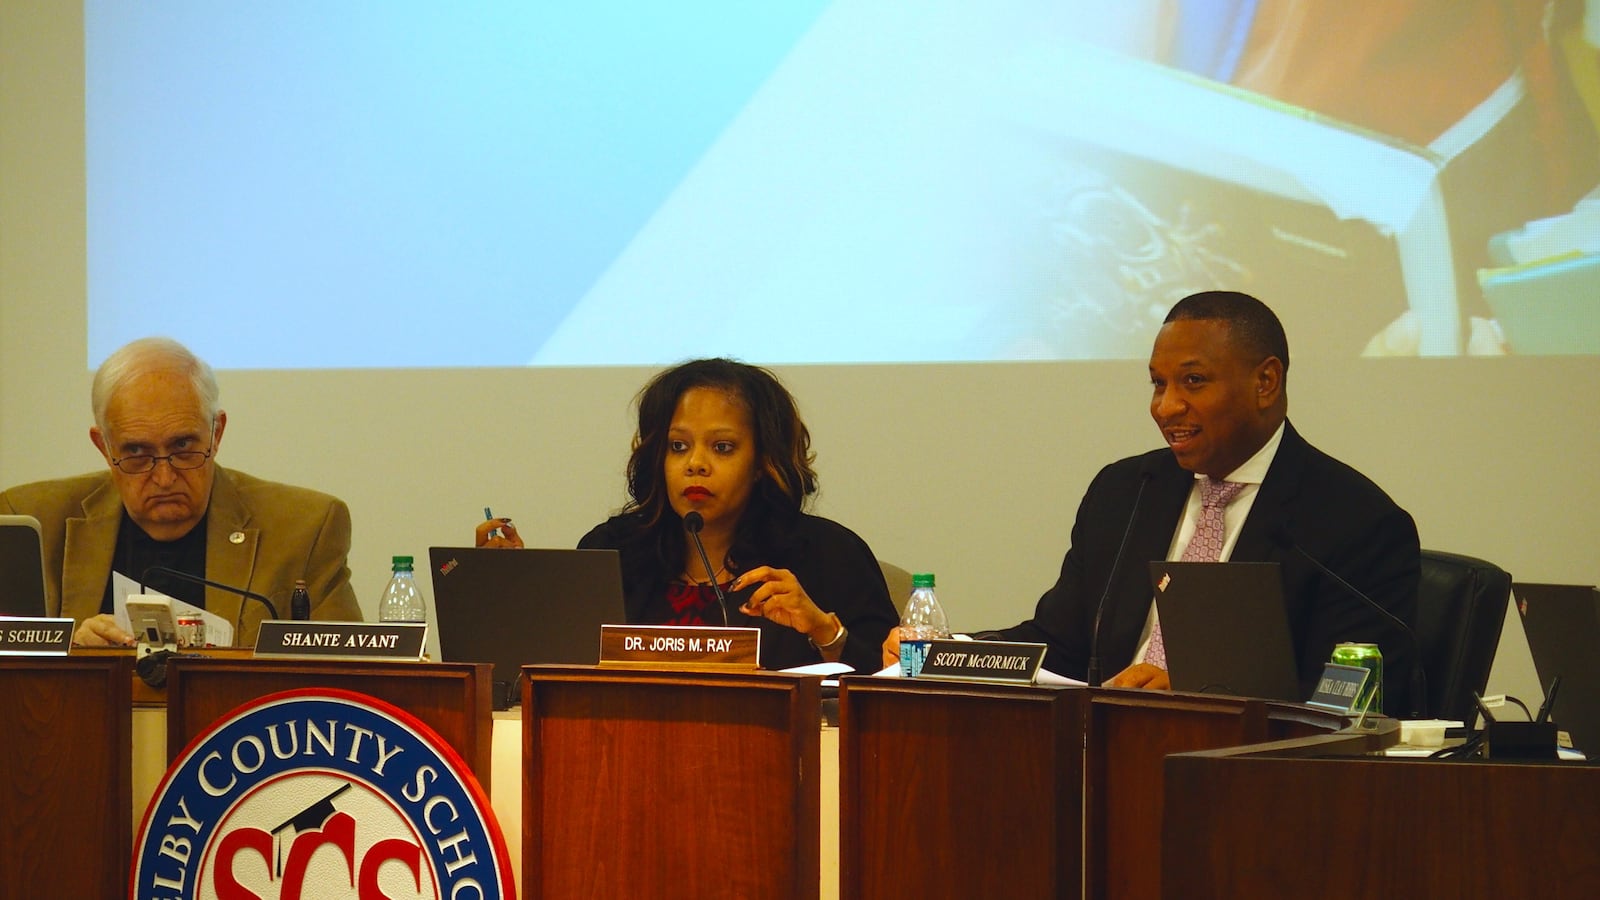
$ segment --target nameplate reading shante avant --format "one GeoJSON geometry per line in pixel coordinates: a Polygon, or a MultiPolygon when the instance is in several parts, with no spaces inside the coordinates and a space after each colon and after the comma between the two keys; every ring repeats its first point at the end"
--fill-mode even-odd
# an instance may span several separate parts
{"type": "Polygon", "coordinates": [[[370,623],[269,620],[261,624],[255,649],[256,657],[286,658],[420,660],[424,651],[427,629],[426,623],[370,623]]]}

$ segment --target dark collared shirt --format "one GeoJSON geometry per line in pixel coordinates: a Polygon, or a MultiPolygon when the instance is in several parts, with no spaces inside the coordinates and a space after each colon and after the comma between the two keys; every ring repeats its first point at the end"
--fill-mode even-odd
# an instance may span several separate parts
{"type": "MultiPolygon", "coordinates": [[[[111,569],[139,582],[147,569],[153,566],[163,566],[202,578],[206,576],[206,540],[207,518],[203,517],[186,535],[174,541],[164,542],[151,538],[124,510],[119,528],[111,569]]],[[[205,606],[205,586],[153,573],[145,584],[148,588],[201,608],[205,606]]],[[[110,614],[114,612],[113,577],[108,578],[102,601],[101,613],[110,614]]]]}

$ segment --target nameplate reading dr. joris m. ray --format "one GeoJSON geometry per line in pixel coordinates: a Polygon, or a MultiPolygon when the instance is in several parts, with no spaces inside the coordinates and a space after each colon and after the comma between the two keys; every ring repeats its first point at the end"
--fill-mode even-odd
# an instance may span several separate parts
{"type": "Polygon", "coordinates": [[[647,667],[673,669],[716,668],[752,669],[758,667],[760,631],[756,628],[617,625],[601,625],[601,666],[647,667]]]}
{"type": "Polygon", "coordinates": [[[973,681],[1028,684],[1033,681],[1045,655],[1046,645],[1037,643],[978,641],[935,640],[930,644],[924,665],[918,677],[926,677],[973,681]]]}

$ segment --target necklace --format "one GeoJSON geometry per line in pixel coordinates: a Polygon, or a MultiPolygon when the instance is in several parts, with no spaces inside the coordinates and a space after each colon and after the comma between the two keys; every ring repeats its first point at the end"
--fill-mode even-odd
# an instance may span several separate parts
{"type": "Polygon", "coordinates": [[[715,583],[720,583],[720,579],[727,571],[727,567],[725,563],[716,572],[712,573],[710,580],[702,581],[692,576],[686,571],[683,573],[687,582],[697,586],[706,586],[715,583]]]}

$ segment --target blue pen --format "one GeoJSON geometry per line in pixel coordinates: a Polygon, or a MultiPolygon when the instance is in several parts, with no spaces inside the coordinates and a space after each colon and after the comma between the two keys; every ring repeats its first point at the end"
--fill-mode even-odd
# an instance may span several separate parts
{"type": "MultiPolygon", "coordinates": [[[[503,538],[504,535],[500,527],[496,527],[488,534],[492,538],[503,538]]],[[[493,521],[494,516],[489,506],[484,506],[484,512],[486,520],[493,521]]]]}

